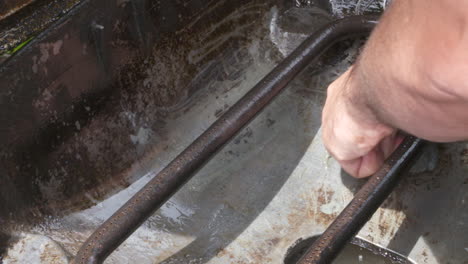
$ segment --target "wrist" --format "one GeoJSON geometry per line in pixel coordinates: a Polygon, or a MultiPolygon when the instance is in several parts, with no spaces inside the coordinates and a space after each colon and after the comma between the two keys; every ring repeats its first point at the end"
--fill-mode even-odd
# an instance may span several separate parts
{"type": "Polygon", "coordinates": [[[347,78],[344,91],[345,105],[347,111],[356,121],[369,126],[376,126],[374,125],[385,123],[379,113],[378,108],[378,103],[375,96],[371,94],[371,91],[369,81],[358,63],[347,72],[347,78]]]}

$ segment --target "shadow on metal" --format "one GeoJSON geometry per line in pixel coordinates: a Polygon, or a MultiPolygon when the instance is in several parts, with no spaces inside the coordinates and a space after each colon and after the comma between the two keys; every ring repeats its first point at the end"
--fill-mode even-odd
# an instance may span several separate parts
{"type": "Polygon", "coordinates": [[[389,158],[385,162],[381,169],[371,177],[361,189],[357,192],[352,200],[327,229],[310,247],[301,259],[296,263],[301,264],[327,264],[337,257],[340,252],[344,247],[364,225],[368,221],[397,185],[402,175],[400,172],[407,167],[419,151],[423,141],[413,136],[407,136],[401,144],[389,158]]]}
{"type": "Polygon", "coordinates": [[[377,16],[355,16],[338,20],[328,25],[309,37],[281,63],[255,86],[167,166],[95,231],[82,246],[74,260],[74,263],[101,263],[154,212],[158,209],[218,151],[251,120],[296,76],[308,65],[334,43],[345,38],[369,33],[377,22],[377,16]]]}

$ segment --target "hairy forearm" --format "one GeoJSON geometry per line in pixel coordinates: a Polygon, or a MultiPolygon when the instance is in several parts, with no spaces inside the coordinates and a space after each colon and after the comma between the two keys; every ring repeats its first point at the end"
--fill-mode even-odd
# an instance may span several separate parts
{"type": "Polygon", "coordinates": [[[466,22],[468,15],[468,5],[465,1],[443,0],[395,0],[384,16],[369,40],[362,54],[351,73],[347,93],[350,99],[349,103],[358,109],[356,113],[363,115],[362,119],[369,119],[369,116],[389,125],[433,141],[452,141],[468,138],[468,47],[468,28],[466,22]]]}

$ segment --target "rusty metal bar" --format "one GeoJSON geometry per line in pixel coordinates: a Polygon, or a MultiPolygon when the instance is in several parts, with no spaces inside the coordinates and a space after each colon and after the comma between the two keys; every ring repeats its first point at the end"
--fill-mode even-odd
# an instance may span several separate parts
{"type": "Polygon", "coordinates": [[[413,136],[407,136],[400,146],[397,149],[385,162],[381,169],[371,177],[361,189],[357,192],[352,200],[320,237],[314,242],[298,262],[298,264],[329,264],[333,261],[343,248],[356,234],[372,216],[397,185],[402,175],[401,171],[410,164],[411,159],[416,155],[424,141],[413,136]]]}
{"type": "Polygon", "coordinates": [[[168,165],[107,220],[91,235],[80,249],[75,258],[73,263],[102,263],[107,256],[111,253],[149,217],[158,209],[214,155],[218,151],[251,120],[296,76],[308,65],[334,43],[345,38],[369,33],[377,22],[377,16],[354,16],[334,21],[309,37],[294,51],[255,86],[168,165]]]}

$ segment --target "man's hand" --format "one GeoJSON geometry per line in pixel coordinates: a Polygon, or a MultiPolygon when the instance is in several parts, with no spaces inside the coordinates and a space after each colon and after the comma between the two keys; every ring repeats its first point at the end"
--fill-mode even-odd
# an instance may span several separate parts
{"type": "Polygon", "coordinates": [[[322,133],[325,146],[347,172],[356,177],[366,177],[377,171],[384,161],[402,140],[396,136],[397,129],[427,140],[439,142],[448,142],[468,139],[468,42],[468,1],[440,0],[436,1],[416,0],[393,0],[391,5],[368,40],[356,64],[328,87],[328,94],[322,117],[322,133]]]}
{"type": "Polygon", "coordinates": [[[352,78],[352,69],[350,69],[329,86],[327,98],[322,117],[322,133],[324,143],[327,149],[337,160],[345,171],[355,177],[360,178],[369,176],[374,173],[380,168],[384,161],[394,150],[401,141],[396,135],[396,130],[380,122],[369,109],[363,109],[363,105],[353,104],[352,95],[351,91],[356,89],[356,87],[352,87],[355,83],[352,78]]]}

